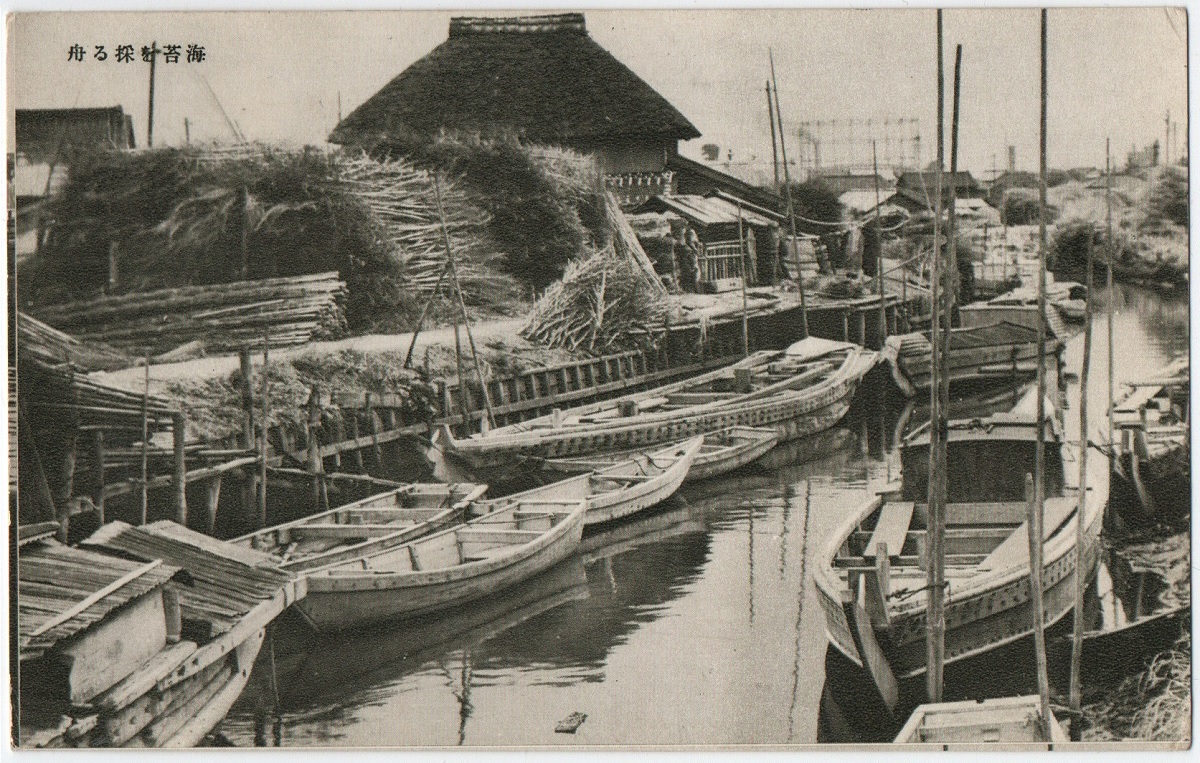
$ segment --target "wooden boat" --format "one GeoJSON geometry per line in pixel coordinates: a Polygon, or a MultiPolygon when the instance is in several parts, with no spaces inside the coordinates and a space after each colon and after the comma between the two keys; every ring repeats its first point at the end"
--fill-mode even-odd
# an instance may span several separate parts
{"type": "Polygon", "coordinates": [[[471,518],[462,524],[392,548],[376,549],[355,559],[311,570],[307,573],[308,597],[297,605],[297,612],[318,631],[337,631],[379,622],[423,615],[490,596],[547,569],[571,555],[579,545],[588,501],[581,498],[556,500],[548,499],[515,501],[504,505],[476,501],[466,511],[471,518]]]}
{"type": "MultiPolygon", "coordinates": [[[[1030,399],[1013,412],[950,422],[947,447],[949,464],[946,533],[945,661],[950,663],[973,657],[1032,633],[1025,475],[1033,471],[1037,424],[1030,399]]],[[[922,675],[926,668],[925,624],[927,487],[929,443],[927,425],[909,437],[902,451],[902,480],[853,511],[831,538],[814,577],[826,617],[829,643],[853,662],[867,669],[887,701],[894,702],[897,681],[922,675]]],[[[1047,627],[1059,621],[1073,609],[1079,470],[1064,465],[1077,457],[1078,443],[1062,441],[1056,419],[1045,420],[1044,601],[1047,627]]],[[[1099,530],[1108,493],[1103,464],[1089,470],[1088,492],[1082,517],[1087,543],[1084,553],[1086,575],[1093,575],[1099,551],[1099,530]]]]}
{"type": "Polygon", "coordinates": [[[116,521],[102,527],[79,548],[67,547],[40,533],[22,538],[18,564],[18,594],[22,695],[19,740],[22,747],[194,747],[224,717],[245,686],[269,623],[289,605],[305,595],[304,580],[278,568],[272,557],[209,538],[167,521],[136,528],[116,521]]]}
{"type": "Polygon", "coordinates": [[[924,704],[917,707],[895,739],[895,743],[936,745],[944,749],[994,749],[995,744],[1007,748],[1030,749],[1053,749],[1053,745],[1067,743],[1069,738],[1052,714],[1050,729],[1045,729],[1041,714],[1038,696],[1029,696],[924,704]]]}
{"type": "Polygon", "coordinates": [[[307,517],[249,533],[231,541],[238,545],[263,551],[277,557],[281,567],[296,571],[305,570],[355,558],[376,549],[393,547],[464,521],[466,506],[484,495],[488,486],[470,483],[413,483],[307,517]]]}
{"type": "Polygon", "coordinates": [[[1183,357],[1167,365],[1154,378],[1127,383],[1128,393],[1114,408],[1115,443],[1111,443],[1114,483],[1113,509],[1127,529],[1144,530],[1157,526],[1162,529],[1180,529],[1190,526],[1190,375],[1188,358],[1183,357]]]}
{"type": "Polygon", "coordinates": [[[506,506],[512,503],[572,500],[585,500],[587,507],[585,526],[624,518],[665,501],[679,489],[704,443],[704,436],[697,436],[687,441],[651,452],[637,454],[588,472],[528,490],[482,503],[494,506],[506,506]]]}
{"type": "MultiPolygon", "coordinates": [[[[951,387],[964,384],[1015,383],[1035,375],[1037,364],[1037,329],[1014,323],[1003,322],[951,330],[949,371],[951,387]]],[[[899,390],[908,398],[929,390],[932,347],[927,331],[887,337],[882,355],[899,390]]],[[[1052,363],[1060,344],[1057,339],[1049,339],[1047,343],[1047,357],[1052,363]]]]}
{"type": "Polygon", "coordinates": [[[783,441],[828,429],[844,416],[860,380],[876,363],[879,354],[848,343],[809,338],[780,352],[762,351],[723,369],[655,389],[458,439],[444,427],[435,436],[435,444],[452,457],[464,461],[475,473],[491,469],[507,471],[521,464],[560,458],[573,458],[598,452],[643,449],[735,426],[774,427],[783,441]]]}
{"type": "MultiPolygon", "coordinates": [[[[702,444],[684,480],[685,484],[705,480],[725,474],[753,462],[772,449],[779,441],[779,434],[773,429],[749,427],[732,427],[704,435],[702,444]]],[[[602,453],[575,458],[548,460],[542,467],[544,471],[573,474],[601,469],[640,455],[642,451],[625,451],[616,453],[602,453]]]]}

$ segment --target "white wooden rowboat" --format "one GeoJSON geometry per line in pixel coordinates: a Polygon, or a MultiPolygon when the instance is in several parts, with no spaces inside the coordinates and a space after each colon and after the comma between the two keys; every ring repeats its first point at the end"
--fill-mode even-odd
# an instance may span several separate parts
{"type": "Polygon", "coordinates": [[[1053,749],[1053,744],[1066,744],[1070,738],[1051,714],[1051,728],[1044,728],[1037,695],[982,700],[924,704],[917,707],[895,739],[896,744],[919,744],[935,746],[947,750],[989,750],[1001,746],[1006,749],[1053,749]]]}
{"type": "MultiPolygon", "coordinates": [[[[713,478],[735,470],[753,462],[775,447],[779,440],[779,433],[773,429],[739,426],[708,433],[703,438],[703,443],[684,480],[685,484],[713,478]]],[[[543,464],[543,471],[574,474],[600,469],[638,455],[642,451],[625,451],[614,453],[603,453],[575,458],[552,459],[543,464]]]]}
{"type": "MultiPolygon", "coordinates": [[[[976,656],[1032,633],[1027,506],[1024,496],[1024,476],[1032,472],[1037,426],[1034,415],[1012,413],[950,423],[948,447],[949,474],[946,537],[945,659],[948,664],[976,656]]],[[[903,485],[881,493],[854,510],[831,537],[814,577],[826,618],[829,643],[855,663],[867,669],[886,700],[894,701],[897,680],[918,676],[926,670],[925,622],[928,435],[920,430],[906,442],[903,457],[903,485]]],[[[1078,496],[1077,442],[1063,442],[1056,420],[1048,418],[1046,428],[1043,600],[1047,627],[1061,620],[1073,607],[1078,496]]],[[[1099,552],[1099,531],[1108,491],[1104,465],[1091,458],[1083,516],[1086,543],[1084,575],[1093,575],[1099,552]]]]}
{"type": "Polygon", "coordinates": [[[307,572],[308,596],[296,609],[317,631],[333,631],[422,615],[483,598],[514,585],[550,567],[574,553],[580,542],[587,503],[584,499],[524,501],[501,506],[479,501],[468,507],[469,521],[396,547],[375,550],[356,559],[307,572]]]}
{"type": "Polygon", "coordinates": [[[295,571],[306,570],[356,558],[374,550],[393,547],[464,521],[466,506],[483,496],[488,486],[471,483],[413,483],[307,517],[249,533],[233,540],[234,544],[263,551],[277,557],[281,567],[295,571]]]}
{"type": "Polygon", "coordinates": [[[705,437],[699,436],[684,442],[651,452],[637,454],[579,475],[498,499],[484,502],[496,506],[505,506],[514,502],[551,500],[585,500],[587,505],[585,526],[624,518],[669,499],[682,485],[703,445],[705,437]]]}
{"type": "Polygon", "coordinates": [[[493,470],[507,472],[527,462],[538,464],[550,459],[573,458],[599,452],[643,449],[737,426],[773,427],[782,442],[828,429],[844,416],[859,382],[878,360],[879,354],[848,343],[827,341],[810,337],[780,352],[759,352],[726,368],[655,389],[458,439],[444,427],[435,434],[435,444],[451,457],[460,459],[478,474],[493,470]]]}

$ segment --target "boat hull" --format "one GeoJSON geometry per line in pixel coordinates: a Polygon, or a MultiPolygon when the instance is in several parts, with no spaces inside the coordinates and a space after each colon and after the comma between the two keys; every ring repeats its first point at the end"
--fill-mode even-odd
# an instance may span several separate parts
{"type": "Polygon", "coordinates": [[[303,618],[318,631],[335,631],[423,615],[474,601],[507,588],[553,566],[569,556],[577,549],[582,535],[584,511],[575,511],[538,540],[502,557],[424,572],[397,574],[314,575],[308,578],[308,596],[295,606],[303,618]]]}
{"type": "Polygon", "coordinates": [[[488,438],[459,440],[448,443],[447,452],[465,461],[478,474],[487,476],[497,470],[504,472],[523,462],[579,457],[598,452],[644,449],[738,426],[776,429],[781,442],[816,433],[832,426],[844,416],[861,380],[874,365],[877,353],[863,352],[848,362],[831,377],[810,389],[784,391],[762,398],[716,406],[701,406],[696,410],[685,409],[666,415],[636,417],[627,423],[540,432],[524,432],[485,442],[488,438]]]}

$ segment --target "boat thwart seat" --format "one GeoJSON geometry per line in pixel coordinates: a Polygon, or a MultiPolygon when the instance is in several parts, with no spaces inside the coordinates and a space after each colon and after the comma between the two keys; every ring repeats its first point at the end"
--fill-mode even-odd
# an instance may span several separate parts
{"type": "Polygon", "coordinates": [[[862,556],[869,561],[874,561],[881,546],[885,548],[888,556],[899,557],[908,534],[916,503],[909,501],[888,501],[883,503],[876,525],[862,556]]]}

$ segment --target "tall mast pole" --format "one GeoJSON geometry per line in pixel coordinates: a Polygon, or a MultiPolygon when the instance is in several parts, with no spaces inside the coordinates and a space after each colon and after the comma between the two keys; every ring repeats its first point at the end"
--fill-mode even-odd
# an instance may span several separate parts
{"type": "Polygon", "coordinates": [[[1046,336],[1047,190],[1047,10],[1041,9],[1040,123],[1039,245],[1038,282],[1037,304],[1038,308],[1038,329],[1035,473],[1033,477],[1032,515],[1029,527],[1031,602],[1034,642],[1037,664],[1037,676],[1043,724],[1047,734],[1051,726],[1045,640],[1044,632],[1043,571],[1044,474],[1045,452],[1046,336]]]}
{"type": "Polygon", "coordinates": [[[929,565],[927,581],[927,693],[930,702],[940,702],[942,694],[945,626],[943,606],[944,587],[942,505],[943,495],[939,452],[945,447],[942,441],[944,412],[940,408],[940,388],[937,382],[942,372],[939,335],[940,324],[941,230],[942,200],[942,170],[944,162],[944,75],[942,9],[936,10],[937,47],[937,158],[935,170],[934,229],[931,283],[931,371],[930,404],[931,412],[928,497],[929,515],[929,565]]]}
{"type": "Polygon", "coordinates": [[[1114,421],[1115,392],[1114,383],[1114,335],[1113,322],[1116,312],[1116,306],[1113,269],[1116,256],[1113,237],[1112,208],[1112,167],[1110,149],[1110,139],[1106,138],[1106,184],[1107,284],[1108,311],[1107,322],[1108,380],[1108,439],[1109,447],[1113,447],[1115,430],[1114,421]]]}
{"type": "Polygon", "coordinates": [[[771,88],[771,84],[768,80],[766,83],[766,90],[768,114],[772,144],[774,187],[777,190],[780,184],[779,162],[774,111],[772,100],[771,88]]]}
{"type": "Polygon", "coordinates": [[[882,251],[882,238],[879,179],[876,146],[876,142],[872,139],[872,155],[873,179],[875,198],[875,215],[874,219],[878,246],[876,252],[876,276],[880,301],[880,348],[882,349],[888,333],[886,314],[886,300],[883,276],[882,251]]]}
{"type": "Polygon", "coordinates": [[[778,125],[781,156],[783,163],[786,202],[792,238],[792,243],[796,250],[797,282],[801,303],[801,311],[803,338],[809,338],[809,329],[805,289],[803,283],[798,241],[796,230],[794,209],[790,186],[790,175],[786,153],[786,143],[784,135],[779,96],[779,92],[773,60],[773,51],[769,49],[771,77],[775,95],[775,108],[778,125]]]}

